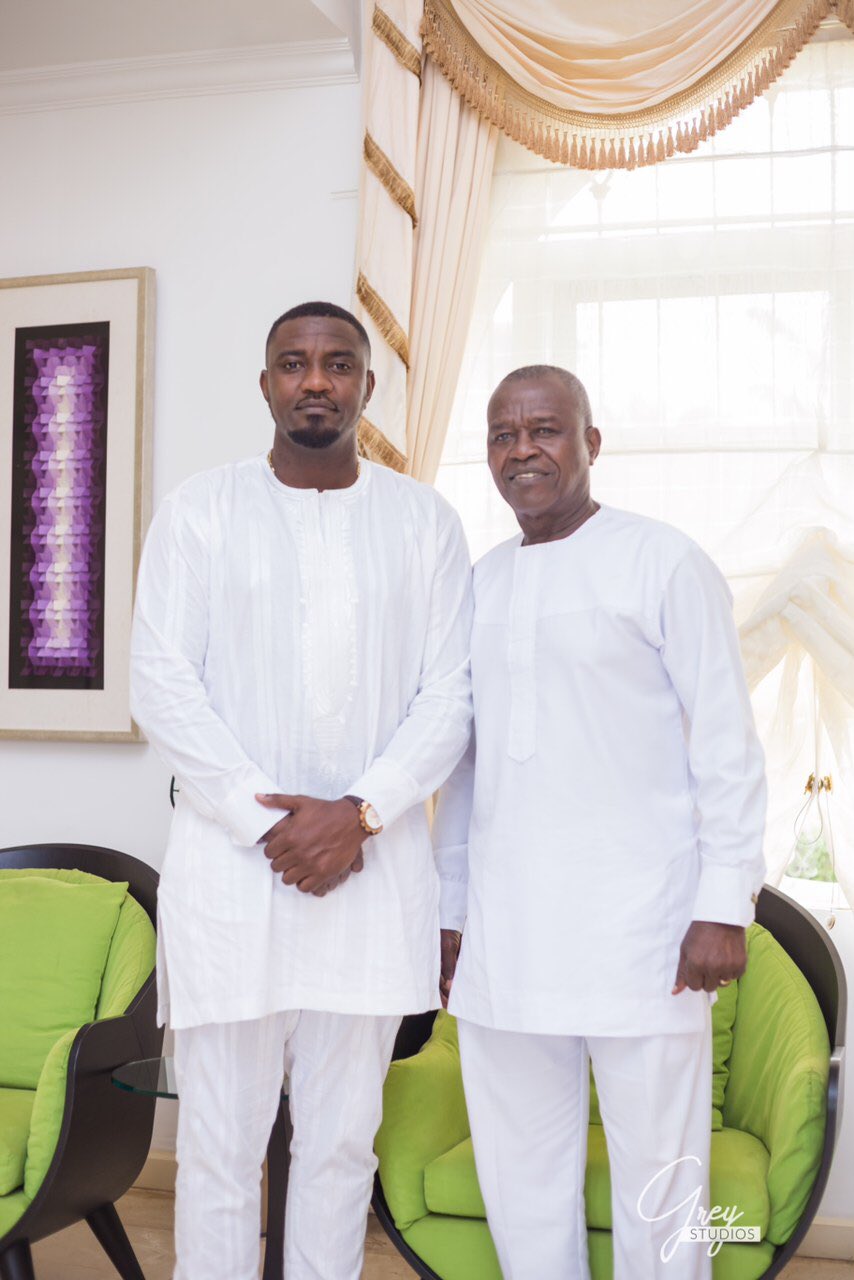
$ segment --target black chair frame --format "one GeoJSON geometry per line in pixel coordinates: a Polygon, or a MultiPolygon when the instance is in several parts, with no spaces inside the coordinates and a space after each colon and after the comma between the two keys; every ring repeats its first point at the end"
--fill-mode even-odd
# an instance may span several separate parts
{"type": "MultiPolygon", "coordinates": [[[[78,1221],[86,1220],[123,1280],[145,1280],[114,1205],[136,1180],[148,1155],[153,1127],[155,1099],[121,1092],[111,1082],[112,1071],[128,1061],[159,1056],[164,1032],[156,1024],[156,985],[153,971],[123,1015],[84,1025],[74,1039],[69,1058],[63,1123],[53,1159],[38,1193],[21,1218],[0,1241],[0,1280],[36,1280],[30,1245],[78,1221]]],[[[56,868],[81,870],[112,881],[128,880],[130,894],[145,909],[156,929],[157,872],[128,854],[96,846],[69,844],[42,844],[0,850],[0,868],[56,868]]]]}
{"type": "MultiPolygon", "coordinates": [[[[831,1050],[827,1091],[827,1117],[821,1160],[810,1195],[797,1227],[785,1245],[778,1248],[762,1280],[774,1280],[794,1257],[816,1215],[828,1180],[842,1115],[842,1082],[847,1004],[847,986],[841,959],[826,930],[820,926],[811,914],[779,890],[765,885],[760,895],[756,910],[756,922],[771,933],[804,975],[812,989],[826,1023],[831,1050]]],[[[395,1224],[377,1173],[371,1202],[376,1216],[401,1255],[421,1280],[443,1280],[407,1244],[395,1224]]],[[[395,1046],[393,1058],[397,1060],[416,1054],[429,1037],[435,1015],[431,1013],[404,1018],[395,1046]]]]}

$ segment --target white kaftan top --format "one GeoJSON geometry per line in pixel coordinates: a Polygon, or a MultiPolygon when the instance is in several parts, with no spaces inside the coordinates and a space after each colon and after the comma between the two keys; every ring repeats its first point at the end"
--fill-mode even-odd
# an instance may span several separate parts
{"type": "Polygon", "coordinates": [[[434,489],[365,461],[353,487],[321,492],[282,485],[262,456],[197,475],[166,498],[153,520],[141,563],[132,644],[132,707],[134,716],[180,784],[159,892],[160,1016],[174,1027],[254,1018],[289,1008],[391,1016],[436,1007],[439,964],[438,882],[423,803],[457,764],[470,736],[470,563],[459,519],[434,489]],[[283,814],[260,807],[254,796],[272,791],[331,799],[354,793],[375,804],[386,830],[365,842],[365,870],[322,898],[301,893],[274,874],[258,840],[283,814]]]}
{"type": "Polygon", "coordinates": [[[672,997],[681,940],[692,919],[746,925],[753,917],[752,895],[762,886],[765,795],[762,752],[755,732],[725,580],[701,549],[673,527],[604,507],[572,535],[558,541],[522,547],[520,535],[487,554],[476,566],[472,669],[476,740],[442,794],[433,833],[443,879],[443,926],[466,927],[449,1008],[469,1021],[505,1030],[548,1034],[639,1035],[701,1029],[708,995],[688,991],[672,997]]]}

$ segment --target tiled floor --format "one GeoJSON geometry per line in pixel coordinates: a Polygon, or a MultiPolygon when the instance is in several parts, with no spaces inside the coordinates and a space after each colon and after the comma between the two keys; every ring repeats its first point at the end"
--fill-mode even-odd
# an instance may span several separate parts
{"type": "MultiPolygon", "coordinates": [[[[174,1259],[172,1241],[172,1196],[163,1193],[132,1191],[119,1203],[119,1211],[134,1247],[147,1280],[171,1280],[174,1259]]],[[[36,1245],[34,1249],[35,1267],[38,1280],[116,1280],[116,1274],[85,1225],[78,1225],[36,1245]]],[[[369,1226],[363,1280],[411,1280],[413,1273],[399,1256],[372,1216],[369,1226]]],[[[799,1259],[784,1272],[786,1280],[854,1280],[854,1264],[804,1259],[799,1259]]]]}

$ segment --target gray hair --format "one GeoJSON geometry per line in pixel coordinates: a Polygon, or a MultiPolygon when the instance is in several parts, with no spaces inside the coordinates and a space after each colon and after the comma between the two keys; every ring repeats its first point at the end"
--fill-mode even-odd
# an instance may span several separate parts
{"type": "Polygon", "coordinates": [[[593,426],[592,411],[588,394],[581,380],[574,374],[563,367],[544,364],[537,364],[518,368],[505,375],[498,387],[508,383],[533,380],[548,376],[558,377],[573,393],[581,411],[585,430],[593,426]]]}

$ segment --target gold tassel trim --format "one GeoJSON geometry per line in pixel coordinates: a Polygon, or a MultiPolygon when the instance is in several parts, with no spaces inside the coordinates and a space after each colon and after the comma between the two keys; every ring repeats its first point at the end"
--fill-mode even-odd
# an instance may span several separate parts
{"type": "Polygon", "coordinates": [[[381,183],[390,196],[410,217],[413,227],[417,226],[417,219],[414,193],[412,189],[373,138],[370,133],[366,132],[363,151],[365,162],[381,183]]]}
{"type": "Polygon", "coordinates": [[[383,41],[403,67],[411,72],[421,80],[422,71],[421,56],[418,50],[407,38],[387,14],[376,5],[374,9],[372,21],[372,30],[377,37],[383,41]]]}
{"type": "Polygon", "coordinates": [[[357,280],[356,294],[368,314],[386,341],[399,357],[408,370],[410,359],[408,340],[404,331],[385,302],[369,283],[364,274],[360,272],[357,280]]]}
{"type": "Polygon", "coordinates": [[[386,437],[376,426],[363,416],[359,421],[357,437],[359,454],[369,460],[380,463],[399,473],[405,473],[406,458],[386,437]]]}
{"type": "Polygon", "coordinates": [[[854,0],[836,0],[835,9],[835,15],[854,35],[854,0]]]}
{"type": "Polygon", "coordinates": [[[777,79],[814,34],[823,19],[834,14],[854,31],[854,0],[781,0],[737,49],[690,88],[653,107],[634,113],[592,114],[562,109],[517,84],[473,39],[454,10],[452,0],[425,0],[422,30],[424,49],[467,104],[513,139],[544,158],[583,169],[628,169],[656,163],[678,153],[689,153],[728,124],[777,79]]]}

